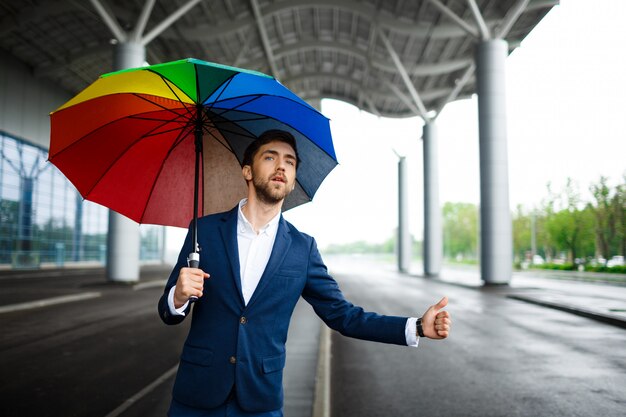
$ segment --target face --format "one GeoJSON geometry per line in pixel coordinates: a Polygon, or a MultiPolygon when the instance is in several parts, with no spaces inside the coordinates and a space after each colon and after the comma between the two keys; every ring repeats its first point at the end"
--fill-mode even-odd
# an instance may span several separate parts
{"type": "Polygon", "coordinates": [[[260,147],[254,157],[252,166],[244,166],[243,171],[244,177],[247,181],[251,181],[257,196],[260,201],[269,204],[276,204],[281,203],[294,188],[296,177],[296,155],[293,148],[286,143],[279,141],[270,142],[260,147]]]}

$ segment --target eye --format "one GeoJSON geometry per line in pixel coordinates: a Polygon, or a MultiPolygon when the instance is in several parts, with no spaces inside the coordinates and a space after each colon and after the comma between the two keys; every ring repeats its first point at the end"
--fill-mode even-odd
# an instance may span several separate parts
{"type": "Polygon", "coordinates": [[[274,157],[270,155],[269,155],[265,157],[265,160],[272,161],[270,160],[274,160],[274,157]]]}
{"type": "Polygon", "coordinates": [[[292,165],[290,166],[295,166],[295,162],[292,160],[287,160],[287,164],[292,165]]]}

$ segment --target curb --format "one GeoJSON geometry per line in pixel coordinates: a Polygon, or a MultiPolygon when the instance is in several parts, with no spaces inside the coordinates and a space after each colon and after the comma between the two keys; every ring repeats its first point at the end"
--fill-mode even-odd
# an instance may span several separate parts
{"type": "Polygon", "coordinates": [[[506,297],[508,298],[526,302],[537,305],[571,313],[580,316],[588,318],[622,328],[626,328],[626,320],[621,317],[613,315],[573,306],[565,304],[542,300],[533,297],[529,297],[521,295],[507,295],[506,297]]]}
{"type": "Polygon", "coordinates": [[[330,417],[330,385],[331,349],[331,336],[330,329],[323,323],[320,330],[320,337],[316,375],[315,382],[312,417],[330,417]]]}

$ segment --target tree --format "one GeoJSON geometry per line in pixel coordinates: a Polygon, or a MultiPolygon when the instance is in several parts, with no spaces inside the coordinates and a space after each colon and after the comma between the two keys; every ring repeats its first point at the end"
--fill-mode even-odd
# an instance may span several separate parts
{"type": "Polygon", "coordinates": [[[516,208],[516,212],[513,216],[513,220],[512,224],[513,228],[513,247],[516,260],[520,261],[524,260],[526,253],[531,250],[531,217],[524,213],[523,206],[519,204],[516,208]]]}
{"type": "Polygon", "coordinates": [[[581,209],[582,202],[577,187],[570,177],[568,178],[563,197],[562,205],[563,209],[550,215],[547,224],[547,229],[551,237],[558,249],[565,249],[568,253],[568,260],[573,263],[579,256],[583,248],[588,246],[589,240],[593,241],[593,213],[588,209],[581,209]]]}
{"type": "Polygon", "coordinates": [[[448,257],[455,257],[460,254],[465,257],[476,258],[478,245],[478,209],[476,205],[468,203],[457,203],[445,202],[443,209],[444,254],[448,257]]]}
{"type": "Polygon", "coordinates": [[[616,233],[615,234],[615,253],[622,256],[626,256],[626,174],[624,174],[622,183],[616,187],[616,191],[613,197],[611,207],[612,205],[612,211],[614,215],[613,220],[616,233]]]}
{"type": "Polygon", "coordinates": [[[595,200],[595,205],[589,205],[594,214],[595,223],[596,255],[609,259],[610,255],[610,243],[614,240],[616,232],[615,227],[610,227],[615,225],[615,218],[612,208],[612,197],[610,194],[610,189],[607,184],[607,177],[601,176],[598,183],[590,185],[590,190],[595,200]]]}

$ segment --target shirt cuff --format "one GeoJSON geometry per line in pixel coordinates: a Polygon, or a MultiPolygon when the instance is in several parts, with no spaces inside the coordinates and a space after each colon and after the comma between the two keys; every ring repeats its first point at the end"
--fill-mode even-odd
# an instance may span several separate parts
{"type": "Polygon", "coordinates": [[[170,290],[169,294],[168,295],[168,306],[170,310],[171,315],[174,315],[185,316],[185,311],[189,304],[188,300],[183,306],[178,309],[175,308],[174,302],[174,298],[175,286],[173,286],[170,290]]]}
{"type": "Polygon", "coordinates": [[[419,338],[417,335],[417,330],[416,326],[417,318],[411,317],[407,319],[405,327],[405,334],[407,346],[418,347],[419,342],[419,338]]]}

